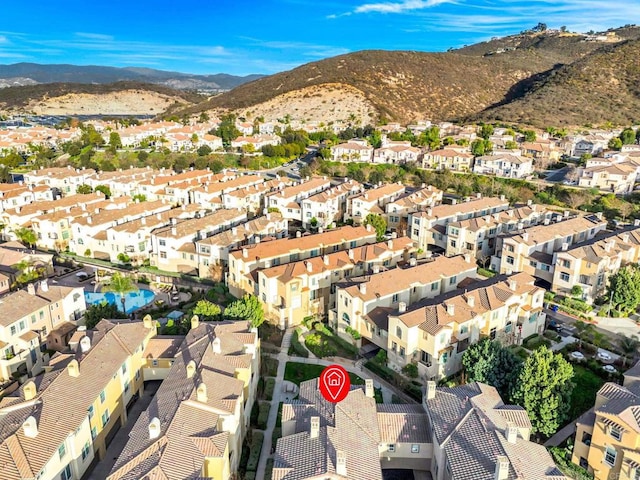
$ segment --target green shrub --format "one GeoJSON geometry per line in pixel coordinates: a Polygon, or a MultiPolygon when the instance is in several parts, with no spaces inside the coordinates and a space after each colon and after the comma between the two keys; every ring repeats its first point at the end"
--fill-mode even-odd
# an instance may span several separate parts
{"type": "Polygon", "coordinates": [[[357,340],[361,339],[361,334],[356,330],[348,326],[347,326],[345,330],[346,332],[347,333],[352,336],[355,340],[357,340]]]}
{"type": "Polygon", "coordinates": [[[420,402],[422,401],[422,387],[418,385],[412,384],[414,383],[408,383],[404,388],[405,393],[406,393],[411,397],[417,401],[420,402]]]}
{"type": "Polygon", "coordinates": [[[387,367],[376,362],[372,361],[367,361],[364,366],[372,372],[387,381],[394,382],[395,372],[387,367]]]}
{"type": "Polygon", "coordinates": [[[301,330],[297,329],[292,333],[291,344],[289,351],[289,355],[294,355],[306,358],[308,358],[309,354],[308,350],[301,344],[299,339],[300,331],[301,330]]]}
{"type": "Polygon", "coordinates": [[[276,379],[270,377],[266,379],[265,384],[264,391],[264,395],[267,400],[272,400],[275,387],[276,383],[276,379]]]}
{"type": "Polygon", "coordinates": [[[321,358],[329,356],[333,356],[337,354],[337,350],[335,346],[331,344],[325,335],[321,333],[315,333],[305,336],[305,344],[308,349],[316,356],[321,358]]]}
{"type": "Polygon", "coordinates": [[[257,420],[257,428],[264,430],[267,428],[267,424],[269,413],[270,407],[270,403],[266,402],[259,402],[259,412],[257,420]]]}
{"type": "Polygon", "coordinates": [[[250,415],[250,425],[255,426],[257,426],[258,419],[259,413],[259,406],[258,402],[254,402],[250,415]]]}
{"type": "Polygon", "coordinates": [[[593,480],[594,476],[585,469],[571,462],[571,453],[568,448],[556,447],[551,447],[549,450],[554,461],[560,470],[568,477],[575,480],[593,480]]]}
{"type": "Polygon", "coordinates": [[[253,431],[250,449],[250,453],[246,467],[247,473],[251,472],[255,472],[257,469],[264,438],[264,433],[257,431],[253,431]]]}
{"type": "Polygon", "coordinates": [[[479,267],[477,270],[477,273],[482,276],[487,278],[491,278],[497,275],[497,272],[494,271],[486,268],[479,267]]]}
{"type": "Polygon", "coordinates": [[[523,346],[529,350],[534,350],[545,346],[549,348],[551,346],[551,342],[547,339],[542,336],[536,334],[527,338],[523,344],[523,346]]]}
{"type": "Polygon", "coordinates": [[[408,363],[402,368],[402,372],[406,375],[411,378],[417,378],[419,374],[417,365],[414,363],[408,363]]]}

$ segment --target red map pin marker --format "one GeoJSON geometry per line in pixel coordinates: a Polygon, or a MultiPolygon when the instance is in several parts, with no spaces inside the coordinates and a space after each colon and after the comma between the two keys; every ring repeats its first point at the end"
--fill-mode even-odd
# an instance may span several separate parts
{"type": "Polygon", "coordinates": [[[333,364],[327,367],[323,370],[319,378],[319,389],[325,399],[330,402],[337,403],[345,399],[350,390],[350,379],[347,371],[342,366],[333,364]]]}

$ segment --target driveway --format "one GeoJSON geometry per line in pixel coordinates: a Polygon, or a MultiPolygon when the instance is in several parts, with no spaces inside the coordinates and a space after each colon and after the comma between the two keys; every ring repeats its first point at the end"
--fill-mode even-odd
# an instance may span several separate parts
{"type": "Polygon", "coordinates": [[[107,477],[125,446],[129,438],[129,434],[142,412],[146,410],[154,397],[162,381],[150,381],[145,384],[145,391],[132,407],[127,418],[127,422],[117,433],[107,449],[105,458],[101,461],[99,461],[89,475],[84,476],[84,480],[103,480],[107,477]]]}

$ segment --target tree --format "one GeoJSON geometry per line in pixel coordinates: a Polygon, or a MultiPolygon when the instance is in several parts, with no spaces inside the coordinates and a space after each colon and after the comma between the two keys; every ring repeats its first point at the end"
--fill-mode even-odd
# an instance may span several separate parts
{"type": "Polygon", "coordinates": [[[623,145],[635,144],[636,140],[636,133],[633,129],[629,128],[625,128],[621,133],[619,137],[623,145]]]}
{"type": "Polygon", "coordinates": [[[613,137],[608,143],[608,148],[619,151],[620,150],[621,150],[623,144],[621,139],[617,137],[613,137]]]}
{"type": "Polygon", "coordinates": [[[97,323],[104,319],[122,319],[128,317],[119,310],[118,310],[117,306],[104,301],[103,303],[90,305],[84,313],[85,326],[89,329],[94,328],[97,323]]]}
{"type": "Polygon", "coordinates": [[[439,148],[441,143],[440,138],[440,131],[438,127],[434,126],[427,129],[419,136],[417,141],[419,145],[428,146],[430,150],[435,150],[439,148]]]}
{"type": "Polygon", "coordinates": [[[210,118],[208,114],[205,112],[201,112],[198,121],[200,123],[204,123],[208,122],[210,118]]]}
{"type": "Polygon", "coordinates": [[[518,377],[520,369],[522,365],[522,360],[518,357],[509,349],[504,347],[498,342],[487,338],[470,346],[465,351],[462,358],[462,364],[465,370],[468,382],[479,382],[486,383],[495,387],[500,393],[503,398],[509,398],[511,392],[518,377]]]}
{"type": "Polygon", "coordinates": [[[417,378],[419,375],[418,366],[414,363],[408,363],[402,368],[402,372],[406,375],[411,378],[417,378]]]}
{"type": "Polygon", "coordinates": [[[376,233],[376,237],[377,241],[382,241],[386,232],[387,227],[387,223],[385,219],[381,216],[376,214],[368,214],[365,219],[364,225],[371,225],[375,229],[376,233]]]}
{"type": "Polygon", "coordinates": [[[581,299],[583,295],[583,288],[579,285],[574,285],[571,289],[571,295],[574,297],[579,298],[581,299]]]}
{"type": "Polygon", "coordinates": [[[373,170],[369,175],[368,179],[370,183],[376,185],[385,181],[385,177],[384,173],[378,170],[373,170]]]}
{"type": "Polygon", "coordinates": [[[146,195],[144,194],[135,194],[134,196],[133,194],[132,200],[135,202],[141,203],[146,201],[147,199],[146,195]]]}
{"type": "Polygon", "coordinates": [[[80,184],[76,189],[76,193],[79,194],[90,194],[93,192],[93,188],[90,185],[86,184],[80,184]]]}
{"type": "Polygon", "coordinates": [[[243,298],[235,301],[225,308],[223,315],[225,319],[234,320],[247,320],[252,328],[258,328],[264,321],[264,313],[262,305],[258,299],[258,298],[253,295],[245,294],[243,298]]]}
{"type": "Polygon", "coordinates": [[[475,139],[471,144],[471,153],[476,157],[482,156],[485,154],[486,150],[485,145],[486,145],[486,141],[482,139],[475,139]]]}
{"type": "Polygon", "coordinates": [[[636,131],[636,142],[640,144],[640,129],[639,127],[636,131]]]}
{"type": "Polygon", "coordinates": [[[633,361],[636,354],[640,346],[640,342],[635,334],[631,336],[624,336],[619,340],[619,345],[623,353],[623,367],[626,367],[627,358],[633,361]]]}
{"type": "Polygon", "coordinates": [[[513,141],[510,140],[505,142],[505,149],[509,150],[513,150],[518,149],[518,144],[514,141],[513,141]]]}
{"type": "Polygon", "coordinates": [[[522,133],[524,133],[525,141],[529,142],[533,142],[535,141],[537,137],[535,131],[531,130],[526,130],[522,133]]]}
{"type": "Polygon", "coordinates": [[[227,148],[231,146],[231,141],[240,136],[241,132],[236,128],[236,116],[232,114],[229,114],[222,117],[218,128],[213,130],[209,133],[219,136],[223,140],[223,145],[227,148]]]}
{"type": "Polygon", "coordinates": [[[545,346],[537,349],[525,360],[512,393],[511,401],[526,409],[532,424],[532,432],[549,437],[555,433],[568,417],[571,396],[574,386],[572,379],[574,372],[572,365],[563,358],[561,354],[555,354],[545,346]]]}
{"type": "Polygon", "coordinates": [[[95,191],[98,192],[100,192],[104,194],[105,198],[110,198],[112,193],[111,192],[110,187],[106,185],[99,185],[95,187],[95,191]]]}
{"type": "Polygon", "coordinates": [[[23,227],[13,231],[13,232],[18,240],[22,243],[30,247],[36,244],[37,240],[37,236],[35,232],[30,228],[23,227]]]}
{"type": "Polygon", "coordinates": [[[149,153],[145,151],[141,151],[137,154],[139,162],[143,163],[147,162],[146,161],[149,157],[149,153]]]}
{"type": "Polygon", "coordinates": [[[45,273],[45,269],[41,267],[37,267],[35,263],[32,261],[26,259],[21,261],[17,264],[13,266],[16,270],[20,272],[16,277],[16,284],[24,285],[30,282],[39,278],[43,277],[45,273]]]}
{"type": "Polygon", "coordinates": [[[115,151],[117,148],[121,148],[122,147],[122,143],[121,138],[118,132],[111,132],[110,135],[109,140],[109,144],[111,148],[115,151]]]}
{"type": "Polygon", "coordinates": [[[210,146],[208,145],[201,145],[197,150],[198,157],[199,156],[206,156],[212,153],[212,150],[210,146]]]}
{"type": "Polygon", "coordinates": [[[607,295],[610,299],[611,305],[617,312],[626,313],[635,310],[640,303],[640,272],[637,267],[629,265],[622,268],[615,274],[609,278],[609,287],[607,295]]]}
{"type": "Polygon", "coordinates": [[[138,287],[133,281],[131,277],[122,274],[117,272],[112,275],[108,284],[102,286],[102,292],[112,292],[119,296],[122,304],[123,312],[126,313],[125,296],[128,293],[138,291],[138,287]]]}
{"type": "Polygon", "coordinates": [[[207,300],[201,300],[197,302],[197,303],[193,311],[194,314],[197,315],[204,320],[215,320],[219,319],[222,311],[220,306],[207,300]]]}
{"type": "Polygon", "coordinates": [[[490,136],[494,134],[494,129],[493,125],[489,124],[483,124],[481,127],[481,137],[486,140],[488,140],[490,136]]]}

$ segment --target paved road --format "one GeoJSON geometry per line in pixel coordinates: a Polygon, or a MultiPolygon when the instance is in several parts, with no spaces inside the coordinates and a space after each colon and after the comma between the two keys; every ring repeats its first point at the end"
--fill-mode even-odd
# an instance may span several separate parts
{"type": "Polygon", "coordinates": [[[555,171],[544,179],[548,182],[562,182],[564,181],[567,174],[570,170],[569,167],[565,167],[555,171]]]}
{"type": "MultiPolygon", "coordinates": [[[[595,326],[596,330],[607,335],[612,340],[617,342],[619,340],[619,336],[640,336],[640,327],[633,319],[627,318],[594,317],[597,322],[595,326]]],[[[575,324],[577,320],[573,317],[565,314],[561,311],[555,312],[545,308],[545,312],[549,318],[554,318],[563,323],[571,325],[575,324]]]]}

